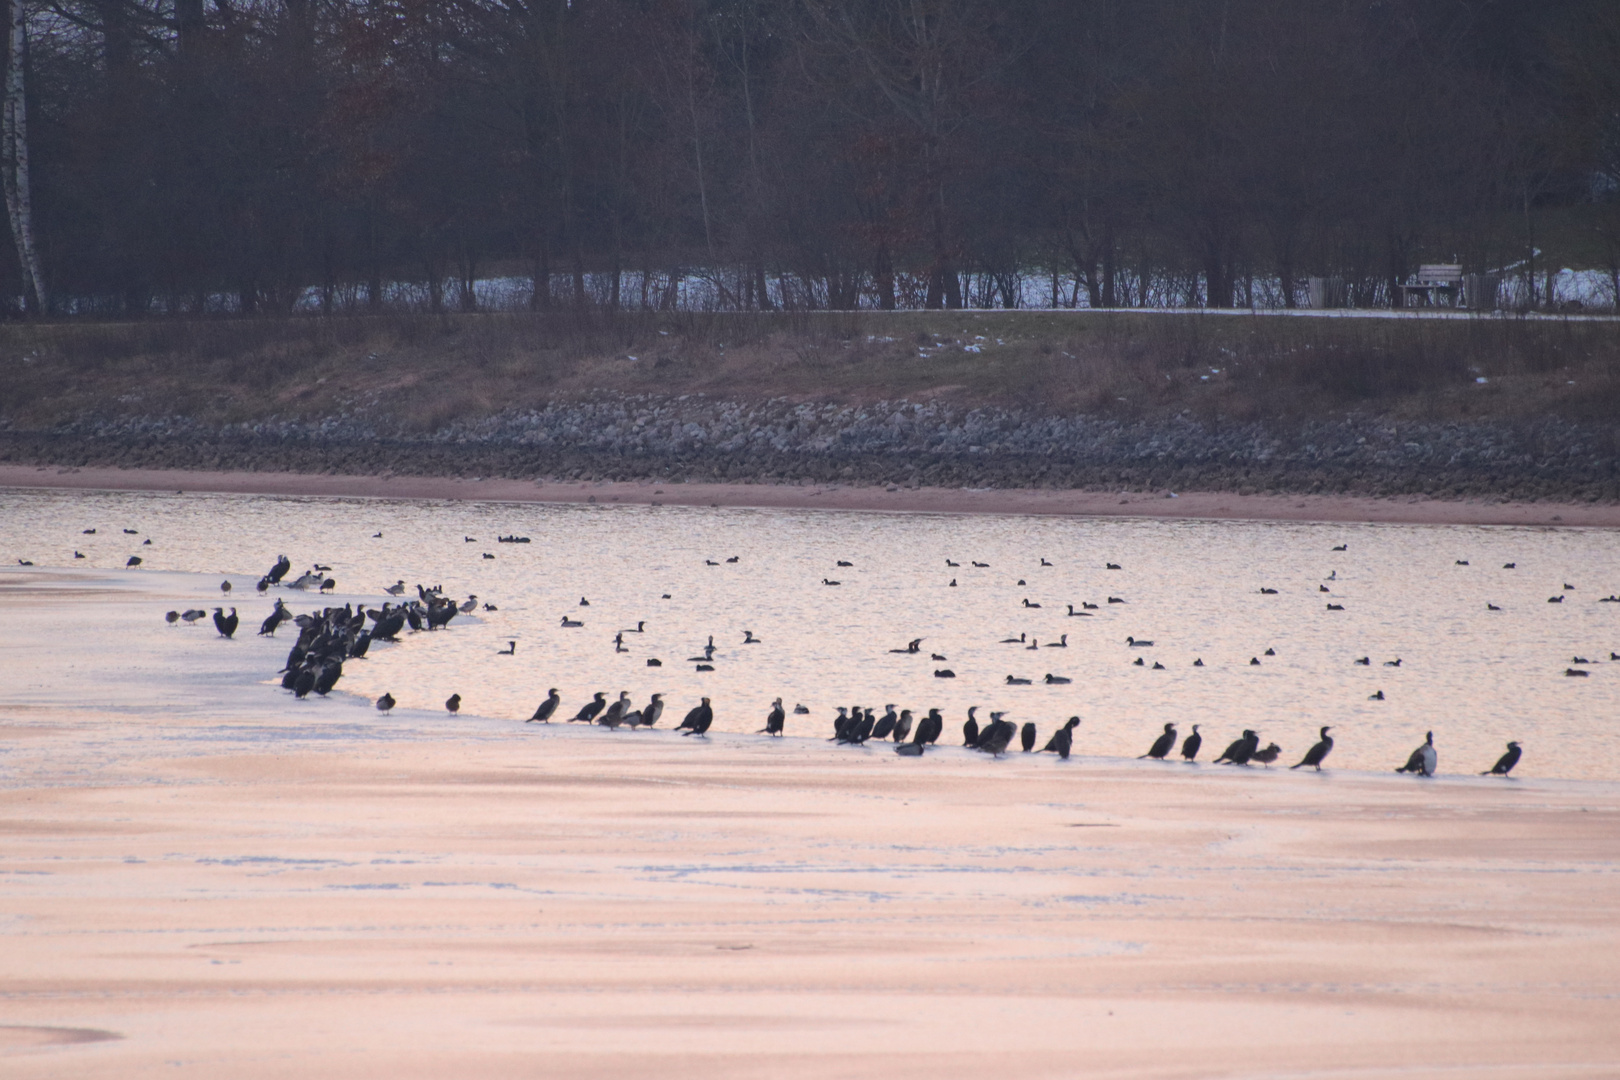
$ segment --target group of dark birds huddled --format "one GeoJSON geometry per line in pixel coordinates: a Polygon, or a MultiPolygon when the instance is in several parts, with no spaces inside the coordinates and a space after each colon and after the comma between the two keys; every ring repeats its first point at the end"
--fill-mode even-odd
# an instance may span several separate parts
{"type": "MultiPolygon", "coordinates": [[[[394,642],[403,631],[434,631],[478,607],[476,595],[460,603],[445,596],[441,587],[415,586],[417,599],[371,607],[350,603],[295,615],[279,597],[258,632],[272,638],[283,623],[292,622],[299,632],[280,672],[282,687],[298,698],[327,695],[343,676],[345,662],[364,658],[373,641],[394,642]]],[[[938,745],[947,723],[939,708],[901,709],[890,703],[880,712],[862,705],[838,706],[828,742],[857,747],[889,743],[900,756],[919,757],[938,745]]],[[[1054,753],[1064,760],[1072,755],[1081,717],[1071,716],[1041,743],[1036,723],[1008,721],[1006,711],[992,711],[982,723],[974,705],[962,725],[963,747],[998,757],[1017,746],[1025,753],[1054,753]]],[[[553,687],[526,722],[547,723],[560,719],[614,730],[653,729],[666,708],[662,692],[637,707],[626,690],[610,702],[607,692],[595,692],[571,717],[562,712],[562,695],[553,687]]],[[[1212,763],[1235,766],[1274,765],[1284,753],[1281,747],[1246,728],[1212,763]]],[[[1196,723],[1182,740],[1174,723],[1167,723],[1141,759],[1197,761],[1205,740],[1196,723]]],[[[284,554],[257,583],[261,594],[273,586],[330,591],[336,584],[320,563],[288,581],[292,563],[284,554]]],[[[706,737],[715,719],[712,699],[703,696],[674,729],[686,736],[706,737]]],[[[1432,731],[1396,772],[1434,776],[1438,761],[1432,731]]],[[[1290,769],[1310,768],[1320,771],[1334,747],[1331,725],[1324,725],[1316,741],[1290,769]]],[[[757,734],[778,738],[786,734],[788,710],[779,696],[773,701],[757,734]]],[[[237,608],[214,607],[212,620],[221,637],[232,638],[238,626],[237,608]]],[[[1521,746],[1516,740],[1484,775],[1508,776],[1520,759],[1521,746]]],[[[209,614],[201,608],[166,612],[166,622],[193,624],[209,614]]],[[[1067,648],[1067,635],[1043,645],[1020,636],[1002,641],[1031,648],[1067,648]]],[[[702,672],[715,656],[712,636],[695,660],[702,672]]],[[[911,655],[923,654],[921,637],[889,652],[911,655]]],[[[386,714],[398,704],[389,692],[375,700],[376,710],[386,714]]],[[[624,651],[623,634],[644,632],[645,622],[615,635],[615,651],[624,651]]],[[[458,714],[463,698],[456,692],[443,703],[448,714],[458,714]]],[[[1127,636],[1124,642],[1132,651],[1152,647],[1154,642],[1127,636]]],[[[383,590],[397,599],[408,591],[403,579],[383,590]]],[[[1047,674],[1046,684],[1068,684],[1069,678],[1047,674]]],[[[745,631],[743,644],[761,644],[752,631],[745,631]]],[[[501,543],[524,543],[528,538],[502,536],[501,543]]],[[[1031,680],[1007,676],[1009,685],[1027,685],[1031,680]]],[[[514,655],[517,643],[511,641],[501,655],[514,655]]],[[[219,590],[228,597],[232,587],[226,579],[219,590]]],[[[793,707],[794,715],[810,712],[803,704],[793,707]]],[[[942,654],[927,653],[934,662],[946,660],[942,654]]],[[[564,617],[564,627],[581,623],[564,617]]],[[[1398,657],[1383,666],[1400,667],[1398,657]]],[[[1026,598],[1023,607],[1040,607],[1026,598]]],[[[1111,595],[1109,603],[1126,602],[1111,595]]],[[[1365,656],[1355,663],[1371,665],[1365,656]]]]}

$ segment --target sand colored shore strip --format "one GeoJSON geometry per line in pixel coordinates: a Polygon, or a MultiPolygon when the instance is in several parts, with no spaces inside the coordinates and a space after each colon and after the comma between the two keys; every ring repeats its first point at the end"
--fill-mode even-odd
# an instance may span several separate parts
{"type": "Polygon", "coordinates": [[[292,702],[253,675],[234,648],[196,650],[181,632],[135,635],[176,574],[97,588],[70,576],[36,573],[1,592],[0,789],[0,1074],[9,1077],[570,1077],[1231,1078],[1594,1078],[1620,1076],[1620,784],[1301,772],[940,749],[919,760],[807,738],[683,737],[376,710],[355,699],[292,702]],[[128,644],[95,655],[93,637],[128,644]]]}
{"type": "Polygon", "coordinates": [[[1505,502],[1431,499],[1412,496],[1385,498],[1330,495],[1247,495],[1214,492],[1152,493],[1029,489],[967,489],[788,484],[533,481],[476,478],[332,475],[0,465],[0,487],[132,491],[177,491],[306,496],[575,503],[582,502],[902,512],[1053,515],[1425,524],[1534,525],[1565,527],[1620,527],[1620,505],[1505,502]]]}

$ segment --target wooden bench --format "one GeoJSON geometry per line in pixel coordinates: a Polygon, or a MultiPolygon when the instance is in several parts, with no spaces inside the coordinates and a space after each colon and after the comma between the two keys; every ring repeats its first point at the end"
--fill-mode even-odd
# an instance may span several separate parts
{"type": "Polygon", "coordinates": [[[1461,264],[1421,264],[1416,275],[1407,283],[1395,285],[1399,307],[1411,306],[1414,299],[1423,306],[1437,306],[1443,296],[1450,306],[1457,306],[1462,289],[1463,279],[1461,264]]]}

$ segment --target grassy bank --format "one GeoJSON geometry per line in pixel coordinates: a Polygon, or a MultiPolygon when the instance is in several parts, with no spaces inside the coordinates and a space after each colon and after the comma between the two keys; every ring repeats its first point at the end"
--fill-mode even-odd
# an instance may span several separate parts
{"type": "Polygon", "coordinates": [[[1522,421],[1552,417],[1605,424],[1620,415],[1620,325],[1605,322],[1502,319],[1447,320],[1259,317],[1146,312],[1010,312],[958,312],[626,315],[519,314],[175,321],[128,324],[17,324],[0,328],[0,421],[15,430],[38,430],[85,416],[184,416],[210,424],[364,413],[416,432],[506,409],[608,393],[703,394],[746,400],[780,397],[855,404],[896,399],[1150,420],[1186,414],[1199,420],[1280,423],[1356,414],[1426,421],[1522,421]]]}

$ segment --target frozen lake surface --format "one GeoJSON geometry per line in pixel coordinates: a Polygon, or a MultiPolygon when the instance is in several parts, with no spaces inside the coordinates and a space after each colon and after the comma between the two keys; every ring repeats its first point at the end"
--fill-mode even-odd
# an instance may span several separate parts
{"type": "MultiPolygon", "coordinates": [[[[0,490],[0,558],[116,578],[164,573],[211,609],[226,577],[243,625],[235,642],[220,640],[209,623],[170,628],[156,604],[146,622],[60,644],[81,654],[85,695],[102,694],[90,672],[143,656],[172,667],[175,681],[209,678],[216,690],[275,695],[291,732],[340,722],[429,737],[436,726],[525,719],[553,685],[568,717],[595,692],[629,692],[637,708],[656,690],[669,702],[660,727],[673,727],[700,695],[714,700],[716,732],[756,732],[775,696],[811,712],[787,717],[788,736],[826,738],[837,705],[944,711],[943,745],[956,745],[968,706],[1038,725],[1041,741],[1068,716],[1081,716],[1077,755],[1133,757],[1144,752],[1165,722],[1203,727],[1206,762],[1246,727],[1284,748],[1279,767],[1297,761],[1325,723],[1335,728],[1334,768],[1389,771],[1433,729],[1442,773],[1476,773],[1491,766],[1509,738],[1524,743],[1523,776],[1620,780],[1620,749],[1610,730],[1620,696],[1620,602],[1620,551],[1610,530],[1141,520],[104,493],[0,490]],[[332,699],[297,701],[274,686],[292,631],[267,640],[253,633],[278,595],[297,612],[348,602],[379,606],[396,579],[494,605],[439,632],[407,635],[348,665],[332,699]],[[319,562],[339,584],[332,598],[280,588],[261,598],[252,586],[282,552],[298,572],[319,562]],[[360,707],[387,690],[402,706],[391,718],[360,707]],[[717,648],[710,673],[689,662],[712,636],[717,648]],[[453,692],[463,696],[462,716],[446,717],[441,704],[453,692]],[[500,535],[529,536],[530,544],[496,543],[500,535]],[[921,637],[920,654],[892,653],[921,637]]],[[[79,691],[54,668],[8,663],[0,705],[63,700],[79,691]]],[[[135,694],[104,705],[127,714],[159,706],[135,694]]]]}

